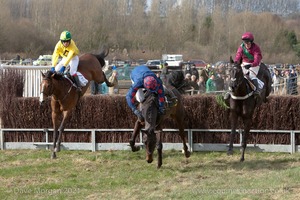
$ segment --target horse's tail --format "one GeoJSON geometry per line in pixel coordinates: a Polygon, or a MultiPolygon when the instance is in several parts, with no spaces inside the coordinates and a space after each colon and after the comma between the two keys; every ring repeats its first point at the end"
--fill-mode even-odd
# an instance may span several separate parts
{"type": "Polygon", "coordinates": [[[110,49],[106,48],[99,54],[93,54],[97,59],[101,65],[102,68],[105,64],[105,62],[104,58],[109,54],[109,50],[110,49]]]}
{"type": "Polygon", "coordinates": [[[114,85],[114,84],[108,81],[104,72],[103,71],[104,80],[107,86],[109,87],[113,87],[114,85]]]}

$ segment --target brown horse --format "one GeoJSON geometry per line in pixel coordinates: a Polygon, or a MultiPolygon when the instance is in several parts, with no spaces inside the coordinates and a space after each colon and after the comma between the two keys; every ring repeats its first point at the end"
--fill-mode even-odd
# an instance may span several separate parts
{"type": "MultiPolygon", "coordinates": [[[[52,118],[53,128],[53,145],[52,158],[56,158],[56,152],[60,152],[61,138],[62,134],[64,130],[66,123],[70,116],[72,109],[76,106],[79,99],[81,95],[85,93],[89,85],[89,83],[83,88],[81,94],[77,91],[76,85],[69,79],[63,76],[53,72],[49,71],[45,74],[41,73],[43,78],[40,85],[41,91],[40,96],[40,100],[41,106],[45,100],[48,96],[52,96],[51,101],[52,118]],[[62,120],[60,120],[62,115],[62,120]]],[[[114,85],[108,81],[102,69],[105,63],[104,58],[108,53],[103,52],[98,55],[88,54],[80,55],[79,61],[78,70],[89,82],[93,80],[98,83],[106,83],[109,88],[114,85]]]]}
{"type": "Polygon", "coordinates": [[[135,140],[137,135],[144,126],[146,128],[142,132],[144,133],[143,140],[145,145],[146,153],[146,161],[150,164],[153,160],[153,153],[155,149],[155,145],[157,147],[158,155],[158,163],[157,168],[160,168],[162,165],[162,147],[163,149],[161,134],[162,136],[162,129],[163,123],[166,118],[170,117],[175,120],[179,130],[179,134],[182,140],[184,153],[186,158],[190,157],[190,153],[187,146],[184,131],[184,109],[181,95],[176,88],[172,88],[173,93],[177,96],[178,101],[176,106],[170,107],[166,109],[166,115],[159,116],[158,111],[158,95],[150,92],[146,92],[145,97],[146,100],[141,104],[142,113],[145,119],[145,122],[136,121],[133,133],[129,143],[131,147],[134,152],[139,150],[139,146],[135,146],[135,140]]]}
{"type": "MultiPolygon", "coordinates": [[[[242,151],[240,161],[243,162],[244,160],[244,155],[247,144],[247,137],[250,131],[252,123],[252,117],[256,107],[260,105],[263,102],[260,100],[258,100],[254,97],[253,92],[248,81],[245,77],[240,63],[234,63],[231,57],[230,60],[231,65],[230,74],[231,78],[229,86],[231,90],[230,105],[231,128],[230,141],[229,148],[227,154],[232,156],[233,152],[233,145],[234,135],[236,134],[236,130],[238,121],[238,117],[242,118],[244,125],[244,131],[242,135],[242,151]]],[[[264,86],[262,90],[261,96],[263,101],[266,102],[266,97],[270,95],[272,81],[270,73],[266,66],[262,64],[258,73],[257,78],[264,82],[264,86]]]]}

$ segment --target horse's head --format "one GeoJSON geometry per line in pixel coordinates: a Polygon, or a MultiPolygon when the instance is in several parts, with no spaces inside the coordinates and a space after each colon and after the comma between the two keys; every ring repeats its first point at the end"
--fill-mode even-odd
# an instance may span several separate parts
{"type": "Polygon", "coordinates": [[[47,71],[45,74],[41,72],[42,76],[42,80],[40,84],[40,98],[39,100],[41,105],[42,105],[47,97],[52,95],[53,94],[54,86],[53,88],[52,78],[57,74],[51,71],[47,71]]]}
{"type": "Polygon", "coordinates": [[[146,151],[146,159],[149,164],[153,161],[153,153],[155,149],[156,145],[156,138],[155,129],[157,124],[158,108],[158,96],[156,93],[148,92],[145,95],[145,100],[142,104],[142,113],[145,119],[145,130],[143,130],[144,135],[143,140],[145,145],[146,151]]]}
{"type": "Polygon", "coordinates": [[[230,59],[230,81],[229,86],[231,91],[233,91],[243,82],[244,78],[243,70],[242,69],[241,64],[233,61],[231,57],[230,59]]]}

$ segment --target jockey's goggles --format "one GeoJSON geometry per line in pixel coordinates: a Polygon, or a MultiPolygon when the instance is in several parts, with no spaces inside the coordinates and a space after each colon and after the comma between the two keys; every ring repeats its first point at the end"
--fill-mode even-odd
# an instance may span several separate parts
{"type": "Polygon", "coordinates": [[[66,43],[71,41],[70,40],[61,40],[62,43],[66,43]]]}

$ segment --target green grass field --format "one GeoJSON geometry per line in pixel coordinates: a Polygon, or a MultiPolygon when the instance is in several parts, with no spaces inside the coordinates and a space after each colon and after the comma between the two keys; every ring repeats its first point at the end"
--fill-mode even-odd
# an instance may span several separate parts
{"type": "Polygon", "coordinates": [[[234,156],[227,156],[225,152],[194,152],[187,161],[181,152],[175,151],[163,151],[163,165],[161,169],[156,169],[157,161],[156,156],[153,163],[149,164],[145,161],[145,152],[115,151],[99,151],[95,152],[83,151],[63,151],[58,154],[58,159],[50,160],[50,151],[42,150],[5,150],[0,152],[0,199],[78,199],[189,199],[260,199],[286,199],[300,199],[300,154],[264,153],[247,152],[244,163],[239,163],[239,152],[235,152],[234,156]]]}

